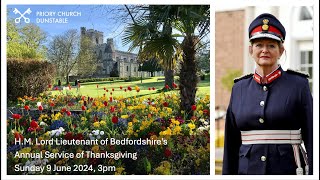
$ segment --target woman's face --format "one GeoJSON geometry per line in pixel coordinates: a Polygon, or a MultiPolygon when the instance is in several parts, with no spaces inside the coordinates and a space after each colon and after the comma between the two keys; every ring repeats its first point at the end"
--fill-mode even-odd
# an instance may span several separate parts
{"type": "Polygon", "coordinates": [[[280,48],[280,44],[275,40],[269,39],[265,38],[267,39],[258,39],[254,40],[252,44],[249,48],[249,51],[251,55],[259,66],[264,67],[268,66],[270,67],[275,66],[277,65],[277,61],[281,56],[284,50],[284,48],[282,45],[280,48]]]}

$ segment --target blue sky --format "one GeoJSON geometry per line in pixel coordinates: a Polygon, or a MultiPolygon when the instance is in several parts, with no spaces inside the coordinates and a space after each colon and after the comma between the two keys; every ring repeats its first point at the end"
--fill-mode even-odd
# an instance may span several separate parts
{"type": "MultiPolygon", "coordinates": [[[[12,11],[16,8],[22,15],[29,7],[32,13],[23,15],[27,18],[30,18],[30,23],[33,23],[37,25],[48,34],[48,42],[56,35],[60,35],[70,29],[77,29],[80,33],[80,27],[85,27],[88,29],[94,29],[100,31],[104,33],[104,41],[105,43],[107,38],[114,38],[115,45],[118,50],[127,51],[128,47],[123,46],[121,40],[122,36],[121,32],[122,32],[125,25],[119,19],[115,19],[119,13],[113,14],[115,13],[109,13],[111,9],[119,8],[123,8],[123,5],[58,5],[8,5],[7,8],[9,12],[7,17],[14,19],[20,17],[20,14],[16,14],[12,11]],[[37,22],[37,18],[57,18],[67,18],[68,23],[41,23],[37,22]],[[82,16],[58,16],[58,12],[77,12],[82,16]],[[39,16],[44,13],[50,14],[50,12],[55,13],[55,16],[39,16]]],[[[21,18],[20,24],[23,25],[25,24],[24,19],[25,18],[21,18]]]]}

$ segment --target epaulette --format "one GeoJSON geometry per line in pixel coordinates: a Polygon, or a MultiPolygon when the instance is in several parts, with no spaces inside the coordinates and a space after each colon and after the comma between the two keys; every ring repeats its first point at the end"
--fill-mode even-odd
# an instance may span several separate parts
{"type": "Polygon", "coordinates": [[[304,77],[309,78],[309,74],[305,72],[297,70],[289,69],[287,69],[287,72],[290,73],[299,75],[304,77]]]}
{"type": "Polygon", "coordinates": [[[253,76],[253,73],[249,73],[251,74],[247,74],[234,79],[234,83],[235,83],[243,79],[246,79],[253,76]]]}

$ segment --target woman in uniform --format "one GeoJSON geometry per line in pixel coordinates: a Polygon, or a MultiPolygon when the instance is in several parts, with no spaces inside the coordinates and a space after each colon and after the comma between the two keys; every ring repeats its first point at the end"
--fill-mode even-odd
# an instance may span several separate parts
{"type": "Polygon", "coordinates": [[[235,79],[230,101],[227,112],[225,127],[225,135],[223,165],[223,174],[242,174],[275,175],[312,174],[313,144],[313,101],[308,82],[308,75],[291,70],[284,71],[278,63],[280,58],[284,51],[283,43],[285,39],[286,33],[285,29],[279,20],[271,14],[264,13],[255,18],[249,26],[249,36],[250,42],[249,51],[256,64],[256,68],[254,73],[235,79]]]}

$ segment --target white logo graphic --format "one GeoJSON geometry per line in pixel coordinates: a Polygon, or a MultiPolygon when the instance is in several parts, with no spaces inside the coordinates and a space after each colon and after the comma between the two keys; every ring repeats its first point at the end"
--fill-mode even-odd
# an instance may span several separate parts
{"type": "Polygon", "coordinates": [[[31,11],[29,7],[24,13],[22,13],[17,9],[15,8],[13,12],[13,13],[18,14],[20,14],[20,17],[16,18],[15,19],[15,23],[20,23],[20,19],[23,18],[24,18],[24,22],[26,23],[30,23],[30,18],[25,17],[24,15],[27,14],[31,14],[32,11],[31,11]]]}

